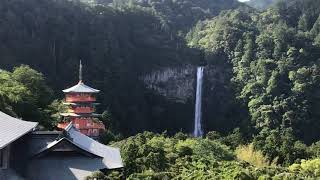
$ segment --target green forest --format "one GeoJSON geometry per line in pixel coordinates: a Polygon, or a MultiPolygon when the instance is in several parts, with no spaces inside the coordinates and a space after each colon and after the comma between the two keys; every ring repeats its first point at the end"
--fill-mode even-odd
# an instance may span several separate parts
{"type": "Polygon", "coordinates": [[[102,114],[102,120],[108,129],[101,138],[103,143],[120,147],[125,169],[103,173],[97,172],[86,179],[256,179],[262,180],[277,179],[320,179],[320,173],[320,12],[320,0],[305,0],[251,1],[245,4],[234,0],[57,0],[0,0],[0,110],[13,116],[26,120],[39,122],[42,130],[53,130],[61,118],[58,114],[65,108],[62,104],[63,96],[62,90],[77,84],[79,60],[83,62],[85,83],[102,91],[97,98],[100,104],[97,111],[102,114]],[[196,70],[198,65],[205,66],[203,101],[203,124],[205,135],[201,138],[192,137],[194,114],[195,94],[194,90],[183,93],[187,89],[195,89],[196,70]],[[149,82],[143,80],[155,74],[157,87],[151,88],[149,82]],[[180,87],[160,93],[155,89],[167,89],[174,87],[180,87]],[[172,76],[159,74],[159,72],[172,72],[172,76]],[[178,78],[180,72],[185,73],[183,78],[178,78]],[[165,84],[161,79],[168,79],[165,84]]]}

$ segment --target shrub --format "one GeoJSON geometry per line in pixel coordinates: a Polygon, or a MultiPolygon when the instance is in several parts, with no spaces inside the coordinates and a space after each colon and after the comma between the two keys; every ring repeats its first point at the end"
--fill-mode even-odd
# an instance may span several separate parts
{"type": "Polygon", "coordinates": [[[320,178],[320,159],[315,159],[311,160],[303,160],[302,159],[301,164],[295,164],[291,165],[288,169],[292,172],[298,173],[296,172],[298,172],[304,176],[304,177],[311,178],[320,178]]]}
{"type": "Polygon", "coordinates": [[[198,157],[208,158],[212,158],[218,160],[232,160],[234,159],[234,155],[233,153],[228,146],[225,145],[220,142],[207,139],[200,139],[196,144],[193,151],[194,155],[198,157]]]}
{"type": "Polygon", "coordinates": [[[260,167],[265,167],[269,165],[269,163],[267,159],[267,157],[265,157],[261,151],[257,150],[255,150],[253,144],[248,144],[250,145],[242,145],[237,148],[235,152],[238,159],[249,163],[255,166],[260,167]]]}
{"type": "Polygon", "coordinates": [[[99,180],[103,180],[107,179],[104,174],[105,173],[103,173],[100,171],[95,171],[97,172],[93,172],[92,175],[85,178],[87,180],[97,180],[95,179],[99,180]]]}
{"type": "Polygon", "coordinates": [[[148,171],[145,171],[141,173],[135,173],[130,175],[127,179],[130,180],[136,180],[140,179],[149,180],[167,180],[172,179],[173,175],[169,172],[155,172],[151,170],[146,170],[148,171]]]}
{"type": "Polygon", "coordinates": [[[181,132],[179,132],[175,134],[174,137],[175,139],[182,140],[186,140],[188,137],[188,135],[181,132]]]}
{"type": "Polygon", "coordinates": [[[319,158],[320,156],[320,141],[317,142],[308,147],[308,153],[311,157],[315,158],[319,158]]]}
{"type": "Polygon", "coordinates": [[[206,138],[212,140],[216,140],[220,138],[221,138],[221,136],[219,132],[213,131],[211,131],[207,133],[206,138]]]}
{"type": "Polygon", "coordinates": [[[235,128],[237,129],[234,129],[232,133],[225,137],[220,138],[219,140],[225,144],[229,146],[233,149],[234,149],[239,146],[239,145],[244,144],[244,140],[239,128],[235,128]]]}
{"type": "Polygon", "coordinates": [[[106,131],[101,135],[100,139],[103,144],[109,144],[111,142],[116,140],[116,135],[110,131],[108,130],[106,131]]]}

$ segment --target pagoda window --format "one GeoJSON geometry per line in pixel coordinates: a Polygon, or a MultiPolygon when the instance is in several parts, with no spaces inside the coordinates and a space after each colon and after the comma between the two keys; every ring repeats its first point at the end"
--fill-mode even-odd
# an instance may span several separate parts
{"type": "Polygon", "coordinates": [[[98,129],[93,129],[92,132],[93,130],[93,134],[97,136],[98,134],[98,129]]]}
{"type": "Polygon", "coordinates": [[[75,125],[77,129],[79,128],[79,124],[77,122],[75,125]]]}
{"type": "Polygon", "coordinates": [[[87,126],[92,126],[93,125],[92,122],[87,122],[87,126]]]}
{"type": "Polygon", "coordinates": [[[83,97],[90,97],[90,95],[89,94],[81,93],[80,92],[80,96],[83,97]]]}

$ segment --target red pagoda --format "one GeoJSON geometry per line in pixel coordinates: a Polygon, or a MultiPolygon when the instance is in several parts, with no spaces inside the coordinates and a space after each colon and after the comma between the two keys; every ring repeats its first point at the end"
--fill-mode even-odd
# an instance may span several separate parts
{"type": "Polygon", "coordinates": [[[95,113],[95,106],[99,103],[96,103],[96,94],[100,92],[100,90],[95,89],[88,86],[83,83],[82,78],[82,65],[80,60],[79,77],[79,83],[73,87],[63,90],[65,94],[65,100],[64,104],[68,106],[67,112],[61,114],[63,117],[64,122],[58,124],[58,128],[64,129],[70,122],[82,133],[88,136],[93,137],[98,137],[105,129],[104,124],[98,119],[100,115],[95,113]]]}

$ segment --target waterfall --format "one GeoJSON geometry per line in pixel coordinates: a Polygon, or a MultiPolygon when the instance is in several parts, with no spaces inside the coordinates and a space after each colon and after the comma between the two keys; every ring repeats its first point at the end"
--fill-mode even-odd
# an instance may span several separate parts
{"type": "Polygon", "coordinates": [[[197,70],[197,80],[196,97],[195,112],[194,127],[194,131],[193,135],[196,137],[201,137],[203,134],[203,132],[201,124],[202,106],[202,91],[203,77],[203,73],[204,67],[198,67],[197,70]]]}

